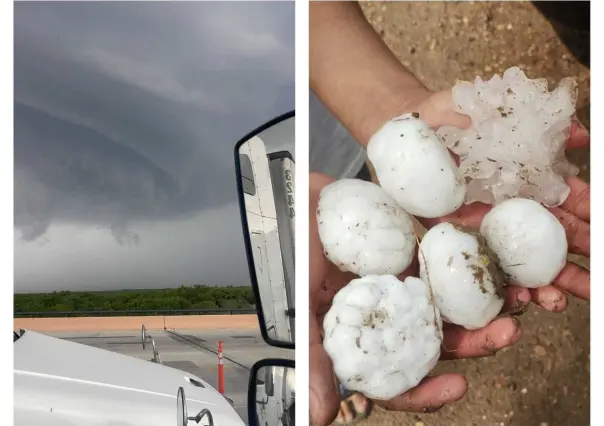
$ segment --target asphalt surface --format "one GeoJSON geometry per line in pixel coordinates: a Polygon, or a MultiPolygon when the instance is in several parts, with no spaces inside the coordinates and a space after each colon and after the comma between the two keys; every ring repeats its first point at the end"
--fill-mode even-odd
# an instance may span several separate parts
{"type": "MultiPolygon", "coordinates": [[[[263,341],[259,331],[251,330],[221,330],[217,331],[181,330],[170,330],[166,331],[149,331],[148,334],[153,338],[163,364],[187,372],[203,379],[218,390],[217,349],[218,341],[223,340],[225,395],[232,399],[237,411],[247,424],[247,392],[249,371],[255,362],[264,358],[279,358],[294,359],[294,351],[271,347],[263,341]]],[[[140,331],[112,331],[108,332],[56,332],[47,334],[75,342],[150,361],[153,356],[150,341],[144,351],[142,347],[140,331]]]]}

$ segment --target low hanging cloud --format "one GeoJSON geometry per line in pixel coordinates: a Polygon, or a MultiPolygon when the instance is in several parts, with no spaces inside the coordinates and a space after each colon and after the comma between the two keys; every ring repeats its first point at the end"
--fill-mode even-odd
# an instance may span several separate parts
{"type": "MultiPolygon", "coordinates": [[[[141,252],[165,267],[177,262],[180,266],[169,279],[158,270],[156,281],[144,274],[147,287],[161,287],[202,282],[208,284],[240,281],[248,274],[236,201],[233,147],[238,139],[254,128],[294,107],[294,3],[252,2],[131,2],[16,3],[15,8],[15,291],[45,291],[83,286],[82,277],[72,278],[68,258],[83,250],[77,233],[95,232],[96,239],[87,242],[87,252],[99,250],[142,264],[141,252]],[[177,239],[164,237],[165,244],[159,244],[156,233],[170,228],[175,236],[187,228],[187,234],[209,237],[201,218],[220,210],[221,225],[211,222],[212,231],[230,229],[234,236],[211,236],[229,242],[223,253],[232,253],[236,267],[204,262],[217,252],[205,248],[188,267],[179,258],[185,248],[177,239]],[[55,275],[55,271],[62,271],[60,281],[41,279],[55,275]],[[97,246],[101,234],[110,239],[97,246]],[[199,264],[206,266],[201,274],[199,264]]],[[[111,272],[115,279],[97,278],[87,282],[85,288],[140,284],[137,269],[123,266],[111,272]]],[[[81,267],[95,269],[95,255],[81,267]]]]}

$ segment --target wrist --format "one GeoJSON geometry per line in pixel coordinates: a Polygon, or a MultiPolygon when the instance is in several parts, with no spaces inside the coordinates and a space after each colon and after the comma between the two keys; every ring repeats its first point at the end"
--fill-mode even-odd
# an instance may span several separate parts
{"type": "Polygon", "coordinates": [[[407,70],[370,25],[357,2],[313,2],[310,7],[309,71],[310,87],[323,103],[361,145],[366,145],[373,134],[388,120],[400,114],[412,105],[421,103],[416,100],[426,96],[430,93],[413,74],[407,70]]]}
{"type": "Polygon", "coordinates": [[[388,121],[404,114],[416,112],[422,116],[426,115],[423,106],[425,102],[433,93],[418,82],[416,86],[412,87],[402,87],[399,85],[395,85],[390,88],[382,90],[375,90],[359,105],[362,105],[362,111],[357,116],[355,120],[351,122],[349,130],[359,143],[366,146],[373,135],[388,121]]]}

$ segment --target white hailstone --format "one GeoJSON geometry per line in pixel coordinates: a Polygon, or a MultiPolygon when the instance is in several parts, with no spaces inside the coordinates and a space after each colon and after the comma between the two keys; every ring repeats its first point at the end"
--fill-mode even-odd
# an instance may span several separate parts
{"type": "Polygon", "coordinates": [[[494,206],[485,216],[481,223],[480,232],[484,237],[490,249],[496,254],[499,259],[501,267],[512,284],[530,288],[536,288],[550,284],[559,274],[566,264],[568,245],[564,228],[555,216],[548,210],[536,201],[520,198],[513,198],[494,206]]]}
{"type": "Polygon", "coordinates": [[[343,271],[349,271],[360,276],[372,274],[386,274],[397,275],[403,272],[410,264],[414,256],[416,244],[412,218],[388,195],[378,185],[357,179],[341,179],[330,184],[321,190],[317,211],[318,231],[326,257],[343,271]]]}
{"type": "Polygon", "coordinates": [[[441,127],[437,132],[445,144],[460,157],[460,173],[469,180],[467,187],[466,204],[477,201],[494,204],[515,196],[533,199],[549,207],[557,206],[563,203],[570,191],[564,178],[578,173],[579,169],[565,158],[565,145],[568,138],[577,97],[577,83],[571,78],[563,78],[556,89],[549,93],[546,78],[530,79],[516,66],[505,71],[502,77],[495,75],[487,82],[476,76],[474,83],[460,82],[453,87],[453,97],[456,111],[471,116],[472,128],[460,129],[449,126],[441,127]]]}
{"type": "Polygon", "coordinates": [[[381,187],[408,213],[419,217],[432,218],[449,214],[457,210],[464,202],[466,187],[464,179],[460,176],[457,166],[450,152],[443,145],[434,131],[415,113],[401,116],[388,122],[372,136],[367,148],[368,157],[374,167],[381,187]]]}
{"type": "Polygon", "coordinates": [[[424,236],[419,246],[420,278],[431,286],[435,302],[444,321],[459,325],[470,330],[482,328],[491,322],[500,312],[504,303],[503,292],[503,275],[498,268],[496,256],[490,252],[483,238],[479,235],[465,231],[450,223],[440,223],[429,230],[424,236]]]}
{"type": "Polygon", "coordinates": [[[337,379],[349,390],[357,391],[373,399],[388,400],[416,386],[434,367],[439,359],[442,340],[442,322],[437,308],[433,305],[430,290],[427,284],[415,277],[409,277],[403,282],[391,275],[373,275],[353,280],[335,295],[330,309],[324,319],[324,347],[331,359],[337,379]]]}

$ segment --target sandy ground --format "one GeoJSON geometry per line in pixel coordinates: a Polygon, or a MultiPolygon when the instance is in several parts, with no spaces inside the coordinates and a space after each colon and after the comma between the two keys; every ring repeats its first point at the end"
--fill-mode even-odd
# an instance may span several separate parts
{"type": "Polygon", "coordinates": [[[53,318],[14,318],[14,329],[28,329],[41,332],[67,332],[90,331],[119,331],[140,330],[144,323],[146,330],[181,329],[210,330],[239,329],[259,330],[258,319],[256,315],[186,315],[182,316],[150,316],[104,317],[53,318]]]}
{"type": "MultiPolygon", "coordinates": [[[[363,3],[366,16],[401,61],[431,89],[444,89],[454,85],[457,79],[470,80],[479,75],[488,78],[494,73],[501,73],[510,66],[520,66],[530,78],[547,77],[551,84],[566,76],[573,76],[579,84],[578,116],[589,129],[589,69],[581,65],[559,40],[550,23],[539,14],[530,3],[516,2],[409,2],[387,3],[363,3]]],[[[454,426],[556,426],[589,425],[590,401],[589,363],[590,341],[589,303],[572,300],[565,313],[552,314],[533,307],[520,318],[525,334],[520,342],[490,358],[441,363],[435,372],[459,372],[467,377],[471,389],[464,399],[433,414],[392,413],[376,409],[370,419],[359,424],[367,425],[454,426]]],[[[589,181],[589,150],[573,153],[572,159],[581,166],[581,176],[589,181]]]]}

